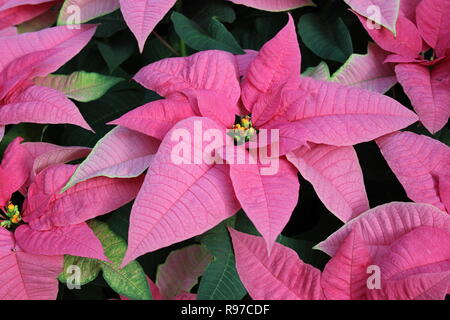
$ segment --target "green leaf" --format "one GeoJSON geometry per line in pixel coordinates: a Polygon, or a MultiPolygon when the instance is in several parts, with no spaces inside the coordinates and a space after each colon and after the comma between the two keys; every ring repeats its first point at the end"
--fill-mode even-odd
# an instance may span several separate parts
{"type": "Polygon", "coordinates": [[[81,272],[80,275],[80,286],[84,285],[96,279],[98,275],[101,270],[101,267],[99,261],[95,259],[66,255],[64,258],[64,268],[58,279],[63,283],[67,283],[67,278],[74,274],[70,272],[70,266],[75,266],[79,267],[81,272]]]}
{"type": "Polygon", "coordinates": [[[233,8],[223,3],[213,2],[214,3],[207,4],[194,16],[194,20],[202,27],[207,28],[211,18],[215,17],[222,22],[233,23],[236,18],[235,10],[234,12],[233,8]]]}
{"type": "Polygon", "coordinates": [[[42,140],[43,133],[47,125],[30,123],[22,123],[14,125],[6,127],[8,128],[3,138],[0,143],[0,159],[8,145],[17,137],[23,137],[25,142],[38,142],[42,140]]]}
{"type": "Polygon", "coordinates": [[[113,212],[109,217],[106,222],[112,231],[116,234],[122,238],[127,241],[128,240],[129,220],[132,207],[132,203],[130,203],[113,212]]]}
{"type": "Polygon", "coordinates": [[[113,88],[105,95],[100,99],[86,103],[77,102],[77,106],[87,121],[95,131],[95,134],[91,132],[75,126],[67,126],[63,133],[62,142],[65,145],[72,145],[93,147],[99,139],[112,129],[112,125],[107,125],[108,122],[118,118],[127,112],[143,104],[144,92],[137,83],[125,81],[120,83],[113,88]]]}
{"type": "Polygon", "coordinates": [[[99,38],[106,38],[110,37],[116,33],[127,28],[127,26],[123,18],[122,14],[120,10],[117,10],[109,14],[98,18],[97,18],[89,23],[95,24],[99,24],[96,31],[95,36],[99,38]]]}
{"type": "Polygon", "coordinates": [[[164,46],[162,42],[157,38],[153,35],[150,35],[149,40],[148,38],[147,43],[142,54],[142,56],[144,59],[144,64],[146,65],[172,56],[175,54],[168,47],[164,46]]]}
{"type": "Polygon", "coordinates": [[[129,39],[129,33],[125,32],[122,32],[112,38],[108,38],[108,42],[102,42],[98,41],[97,44],[99,50],[103,58],[107,64],[109,69],[111,73],[115,71],[121,64],[131,57],[135,49],[135,43],[129,39]]]}
{"type": "Polygon", "coordinates": [[[201,280],[198,292],[197,300],[240,300],[246,295],[246,291],[238,275],[235,265],[235,258],[227,228],[227,226],[234,226],[235,222],[235,217],[229,219],[213,229],[204,234],[201,238],[201,243],[209,249],[214,258],[205,271],[201,280]]]}
{"type": "Polygon", "coordinates": [[[351,38],[349,31],[340,17],[334,17],[323,20],[319,15],[312,13],[301,15],[298,25],[298,32],[305,45],[318,56],[322,58],[339,62],[344,63],[353,52],[353,48],[351,38]]]}
{"type": "Polygon", "coordinates": [[[119,82],[125,80],[121,78],[103,75],[97,73],[81,71],[77,71],[69,75],[49,75],[45,77],[36,78],[34,82],[38,85],[52,88],[64,93],[68,97],[81,102],[89,102],[98,99],[105,94],[108,90],[119,82]]]}
{"type": "Polygon", "coordinates": [[[150,300],[152,298],[146,276],[141,266],[137,261],[133,261],[122,269],[120,269],[120,265],[127,249],[127,245],[125,241],[114,233],[111,230],[107,224],[96,220],[92,220],[88,223],[102,244],[106,255],[111,261],[110,263],[99,261],[103,274],[105,280],[113,290],[119,294],[135,300],[150,300]]]}
{"type": "Polygon", "coordinates": [[[439,140],[448,146],[450,146],[450,129],[444,127],[441,131],[436,134],[437,135],[437,139],[439,140]]]}
{"type": "Polygon", "coordinates": [[[235,23],[233,27],[233,33],[242,45],[243,48],[250,49],[259,50],[265,43],[271,39],[286,25],[287,19],[286,15],[283,13],[271,13],[260,17],[261,13],[258,13],[258,15],[250,18],[245,21],[241,22],[241,24],[235,23]]]}
{"type": "Polygon", "coordinates": [[[197,24],[178,12],[174,12],[171,17],[177,34],[185,43],[193,49],[200,51],[213,49],[227,51],[236,54],[243,54],[245,53],[239,45],[234,37],[219,20],[217,17],[212,17],[209,24],[207,32],[204,30],[197,24]]]}

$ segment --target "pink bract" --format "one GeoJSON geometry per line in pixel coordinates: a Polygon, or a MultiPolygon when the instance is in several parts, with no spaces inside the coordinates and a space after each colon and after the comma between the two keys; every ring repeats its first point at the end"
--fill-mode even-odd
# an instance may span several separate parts
{"type": "Polygon", "coordinates": [[[63,164],[86,156],[90,149],[79,147],[62,147],[46,143],[21,143],[23,139],[17,137],[7,148],[0,166],[0,177],[2,181],[0,191],[1,207],[5,206],[16,191],[20,191],[26,198],[21,213],[23,222],[12,232],[0,227],[0,260],[4,261],[0,275],[2,283],[9,283],[0,287],[0,297],[7,299],[55,299],[58,287],[56,279],[62,269],[63,255],[72,255],[109,261],[104,254],[102,245],[85,221],[113,211],[134,199],[142,183],[142,177],[127,179],[115,179],[100,177],[84,181],[66,192],[59,193],[78,166],[63,164]]]}
{"type": "Polygon", "coordinates": [[[279,244],[275,244],[271,256],[266,253],[263,238],[249,235],[230,229],[235,253],[238,273],[252,299],[318,299],[345,300],[388,299],[402,300],[419,299],[444,299],[450,282],[450,235],[449,228],[450,218],[432,206],[426,205],[402,203],[392,203],[374,209],[362,215],[339,230],[322,246],[329,247],[329,242],[333,241],[332,258],[325,267],[324,272],[302,262],[295,251],[279,244]],[[384,214],[412,214],[409,219],[419,221],[416,225],[407,229],[401,220],[393,219],[393,228],[383,226],[371,228],[370,220],[376,217],[382,219],[384,214]],[[430,225],[430,218],[434,216],[445,223],[430,225]],[[379,238],[374,248],[372,238],[379,238]]]}
{"type": "MultiPolygon", "coordinates": [[[[62,1],[59,0],[0,0],[0,30],[12,27],[41,16],[45,16],[46,14],[51,13],[51,9],[56,6],[62,1]]],[[[52,14],[53,18],[50,22],[44,23],[43,27],[47,27],[54,23],[56,16],[52,14]]]]}
{"type": "MultiPolygon", "coordinates": [[[[45,76],[55,71],[73,57],[87,44],[94,34],[97,26],[89,25],[84,25],[77,29],[70,29],[66,27],[56,27],[37,32],[5,36],[0,36],[0,47],[10,49],[3,52],[0,58],[0,126],[24,122],[45,123],[55,124],[60,123],[70,123],[91,130],[73,102],[66,98],[64,94],[53,89],[34,85],[32,81],[35,77],[45,76]]],[[[0,139],[3,135],[3,128],[1,130],[0,139]]]]}
{"type": "MultiPolygon", "coordinates": [[[[195,236],[213,227],[243,207],[259,231],[264,235],[269,249],[286,224],[297,202],[298,182],[296,172],[285,156],[297,166],[299,157],[313,158],[314,144],[323,150],[344,147],[343,152],[329,153],[342,163],[342,181],[333,181],[333,158],[328,157],[325,165],[313,164],[316,178],[310,178],[326,204],[335,214],[345,221],[368,209],[368,204],[357,159],[351,151],[345,156],[347,147],[360,142],[369,141],[390,132],[403,128],[416,121],[416,115],[388,97],[361,89],[299,77],[301,57],[293,21],[290,16],[288,24],[256,54],[252,53],[248,60],[240,63],[240,71],[236,58],[232,54],[215,50],[200,52],[189,57],[163,59],[142,69],[134,78],[146,88],[155,91],[167,99],[151,102],[126,114],[111,123],[163,140],[151,163],[144,183],[133,207],[129,235],[129,247],[124,264],[143,254],[195,236]],[[227,164],[172,164],[171,152],[177,143],[170,137],[180,129],[194,134],[196,124],[204,129],[215,129],[225,133],[232,127],[236,114],[252,114],[253,125],[259,129],[278,130],[280,156],[277,161],[281,162],[278,173],[272,177],[259,174],[260,164],[233,165],[226,159],[227,164]],[[340,189],[341,183],[351,183],[352,189],[340,189]],[[239,81],[239,75],[245,72],[243,80],[239,81]],[[303,146],[303,151],[293,152],[303,146]],[[250,181],[252,188],[246,187],[250,181]]],[[[108,149],[99,142],[91,159],[103,159],[108,149]]],[[[87,160],[81,167],[97,167],[98,163],[87,160]]],[[[274,141],[267,141],[264,147],[273,148],[274,141]]],[[[219,140],[218,151],[225,142],[219,140]]],[[[127,159],[122,159],[120,166],[125,165],[127,159]]],[[[197,148],[192,140],[190,148],[197,148]]],[[[73,177],[71,186],[78,181],[73,177]]]]}
{"type": "Polygon", "coordinates": [[[402,85],[421,121],[431,133],[435,133],[444,127],[450,116],[450,33],[450,0],[433,0],[411,1],[401,1],[401,10],[395,25],[395,35],[390,31],[384,28],[374,28],[370,26],[365,14],[356,9],[356,4],[352,8],[356,11],[363,25],[377,44],[385,50],[393,53],[385,61],[398,63],[395,68],[397,79],[402,85]],[[431,58],[425,57],[425,53],[431,50],[431,58]]]}
{"type": "Polygon", "coordinates": [[[396,132],[375,140],[388,164],[404,188],[409,198],[415,202],[431,204],[440,209],[449,212],[448,203],[448,185],[450,169],[450,148],[446,145],[432,138],[410,132],[396,132]]]}

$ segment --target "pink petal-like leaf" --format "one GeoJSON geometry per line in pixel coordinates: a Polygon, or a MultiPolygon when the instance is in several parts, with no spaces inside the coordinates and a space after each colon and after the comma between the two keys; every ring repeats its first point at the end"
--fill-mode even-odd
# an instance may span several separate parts
{"type": "Polygon", "coordinates": [[[206,117],[214,120],[228,128],[231,128],[235,121],[235,115],[240,114],[239,108],[237,104],[230,103],[229,101],[225,100],[218,94],[214,91],[203,90],[198,92],[197,90],[195,99],[190,99],[192,103],[196,99],[196,106],[203,117],[206,117]]]}
{"type": "Polygon", "coordinates": [[[427,227],[419,227],[406,234],[391,245],[387,254],[378,262],[381,272],[383,286],[381,292],[370,292],[373,298],[404,299],[444,299],[450,280],[450,233],[437,228],[427,227]]]}
{"type": "Polygon", "coordinates": [[[275,243],[269,256],[266,248],[266,244],[263,238],[249,235],[236,231],[230,228],[230,233],[232,238],[233,246],[236,258],[236,266],[240,278],[252,299],[257,300],[318,300],[323,298],[323,294],[320,282],[321,278],[320,270],[302,262],[294,250],[275,243]]]}
{"type": "Polygon", "coordinates": [[[274,117],[279,111],[277,107],[272,104],[273,100],[272,96],[276,94],[280,87],[292,78],[298,78],[300,74],[301,56],[294,24],[292,16],[290,14],[288,24],[273,38],[262,47],[257,56],[249,66],[242,87],[242,100],[245,106],[252,114],[252,118],[253,122],[257,127],[262,125],[274,117]]]}
{"type": "Polygon", "coordinates": [[[436,273],[420,275],[414,275],[405,279],[395,280],[387,282],[382,290],[370,290],[370,298],[373,300],[444,300],[450,280],[450,272],[442,272],[440,273],[436,273]]]}
{"type": "Polygon", "coordinates": [[[380,0],[344,0],[352,9],[361,15],[365,17],[369,18],[373,20],[380,25],[383,26],[395,34],[399,30],[396,30],[396,26],[397,20],[399,14],[400,6],[400,0],[392,0],[388,1],[380,0]]]}
{"type": "Polygon", "coordinates": [[[180,97],[180,92],[189,91],[192,93],[196,90],[209,90],[219,92],[227,97],[231,104],[237,103],[240,97],[239,74],[236,61],[234,55],[228,52],[213,50],[209,50],[196,53],[188,57],[167,58],[151,64],[143,68],[135,75],[134,79],[139,83],[148,89],[155,91],[161,96],[166,97],[173,95],[180,97]]]}
{"type": "Polygon", "coordinates": [[[387,254],[377,261],[375,261],[380,267],[384,279],[390,280],[401,279],[416,274],[444,272],[450,272],[450,233],[441,229],[427,226],[415,228],[411,231],[400,238],[391,245],[387,254]]]}
{"type": "Polygon", "coordinates": [[[50,2],[54,2],[56,0],[2,0],[0,3],[0,11],[6,10],[10,8],[26,5],[36,5],[50,2]]]}
{"type": "Polygon", "coordinates": [[[43,255],[69,255],[97,259],[105,261],[110,261],[104,254],[102,245],[93,232],[85,222],[77,225],[72,225],[65,227],[53,228],[46,231],[40,231],[34,230],[27,225],[22,225],[17,228],[15,234],[17,243],[22,249],[28,253],[43,255]]]}
{"type": "Polygon", "coordinates": [[[7,36],[17,35],[17,28],[15,27],[10,27],[0,30],[0,37],[7,36]]]}
{"type": "Polygon", "coordinates": [[[98,141],[96,145],[85,161],[79,165],[73,176],[64,188],[66,190],[81,182],[97,177],[102,176],[112,178],[133,178],[142,174],[149,166],[159,146],[159,142],[155,139],[134,131],[125,128],[117,127],[112,130],[104,137],[98,141]]]}
{"type": "Polygon", "coordinates": [[[167,258],[166,262],[158,268],[156,284],[158,287],[162,296],[166,299],[172,299],[181,298],[179,295],[190,291],[195,284],[197,284],[198,279],[202,274],[212,259],[212,257],[208,250],[200,245],[193,245],[182,249],[171,252],[167,258]]]}
{"type": "Polygon", "coordinates": [[[410,20],[415,23],[416,21],[416,9],[417,5],[423,0],[409,0],[405,1],[401,1],[400,4],[400,13],[410,20]]]}
{"type": "Polygon", "coordinates": [[[297,126],[308,131],[304,138],[310,142],[341,146],[351,145],[372,140],[388,133],[404,128],[417,121],[417,116],[412,112],[393,99],[376,93],[354,87],[343,86],[339,84],[315,80],[311,78],[302,78],[297,89],[285,93],[285,102],[289,105],[287,114],[291,121],[295,121],[297,126]]]}
{"type": "Polygon", "coordinates": [[[35,181],[30,187],[28,193],[28,197],[24,206],[24,220],[28,222],[31,228],[38,230],[48,230],[54,227],[59,227],[82,223],[88,220],[115,210],[134,199],[142,183],[142,177],[127,179],[114,179],[103,177],[98,177],[82,182],[62,193],[60,192],[76,169],[76,166],[70,165],[55,165],[44,170],[36,177],[35,181]]]}
{"type": "Polygon", "coordinates": [[[446,0],[423,0],[417,5],[416,12],[416,19],[418,28],[422,37],[429,46],[435,49],[438,57],[445,55],[446,49],[450,48],[450,1],[446,0]]]}
{"type": "Polygon", "coordinates": [[[339,83],[351,86],[355,86],[364,89],[380,93],[384,93],[390,89],[397,81],[395,75],[394,69],[392,64],[383,64],[383,61],[387,58],[387,53],[374,44],[369,42],[368,49],[368,53],[364,55],[356,54],[352,54],[343,66],[337,71],[333,75],[330,80],[339,83]]]}
{"type": "Polygon", "coordinates": [[[330,300],[363,300],[367,299],[366,293],[367,289],[367,268],[371,263],[372,260],[368,250],[358,230],[354,230],[347,236],[338,250],[331,260],[326,265],[322,275],[322,287],[326,298],[330,300]]]}
{"type": "Polygon", "coordinates": [[[75,104],[68,99],[60,92],[50,88],[34,86],[31,86],[22,92],[11,102],[5,105],[0,108],[0,125],[11,124],[16,124],[26,122],[53,124],[67,123],[77,125],[88,130],[92,130],[87,122],[83,118],[75,104]]]}
{"type": "Polygon", "coordinates": [[[57,278],[63,269],[63,264],[64,260],[63,256],[50,256],[36,255],[25,253],[16,246],[12,233],[8,231],[4,228],[0,228],[0,264],[2,267],[2,272],[0,272],[0,300],[52,300],[56,299],[58,291],[58,282],[57,278]]]}
{"type": "Polygon", "coordinates": [[[422,50],[422,40],[416,26],[408,19],[402,15],[399,15],[397,22],[396,35],[395,37],[392,32],[387,29],[381,27],[379,28],[369,27],[370,22],[365,18],[359,15],[358,16],[360,21],[374,41],[382,48],[387,51],[395,53],[408,58],[420,58],[419,54],[422,50]]]}
{"type": "Polygon", "coordinates": [[[285,158],[281,158],[272,163],[272,167],[260,163],[256,164],[230,164],[230,175],[236,195],[243,209],[265,240],[269,253],[278,236],[287,224],[298,201],[298,194],[300,186],[297,175],[297,171],[285,158]]]}
{"type": "Polygon", "coordinates": [[[34,32],[42,30],[46,28],[52,27],[56,22],[59,13],[58,11],[59,5],[59,1],[57,0],[53,2],[53,6],[48,10],[30,20],[26,21],[21,24],[17,26],[19,33],[34,32]]]}
{"type": "Polygon", "coordinates": [[[203,233],[234,214],[239,208],[239,204],[234,195],[227,165],[221,164],[208,164],[202,157],[205,147],[197,141],[206,130],[213,129],[220,129],[222,136],[225,130],[221,125],[208,118],[193,117],[180,122],[166,135],[148,170],[144,183],[136,199],[131,213],[129,235],[129,245],[127,253],[122,264],[125,265],[140,255],[159,249],[203,233]]]}
{"type": "Polygon", "coordinates": [[[49,50],[45,50],[29,53],[16,59],[5,67],[0,74],[0,83],[2,83],[2,87],[0,91],[0,96],[3,105],[14,102],[18,92],[24,90],[32,84],[30,80],[31,79],[37,76],[47,73],[47,66],[39,63],[44,59],[58,51],[55,49],[51,49],[49,50]]]}
{"type": "Polygon", "coordinates": [[[395,69],[398,80],[403,87],[420,119],[420,120],[431,133],[435,133],[444,127],[450,116],[450,92],[449,88],[450,84],[450,59],[442,63],[438,64],[431,69],[427,67],[416,64],[400,64],[396,65],[395,69]]]}
{"type": "Polygon", "coordinates": [[[432,138],[410,132],[397,132],[377,139],[377,143],[380,148],[383,155],[390,167],[403,186],[409,198],[416,202],[431,204],[445,211],[444,198],[441,197],[438,181],[440,182],[443,177],[450,172],[450,148],[444,144],[432,138]]]}
{"type": "Polygon", "coordinates": [[[13,140],[8,146],[3,156],[0,166],[0,207],[5,206],[10,199],[13,193],[19,190],[26,182],[30,173],[30,167],[28,163],[28,153],[21,143],[23,139],[19,137],[13,140]]]}
{"type": "Polygon", "coordinates": [[[361,228],[361,233],[363,240],[369,248],[372,256],[375,259],[385,253],[386,249],[396,240],[415,228],[423,226],[428,226],[438,228],[450,233],[450,217],[444,212],[429,204],[391,202],[371,209],[345,224],[344,226],[315,247],[321,250],[332,256],[335,254],[348,234],[355,228],[361,228]]]}
{"type": "Polygon", "coordinates": [[[47,74],[55,71],[79,52],[87,44],[94,34],[96,29],[96,25],[81,25],[79,29],[70,29],[65,26],[50,28],[37,32],[26,33],[15,36],[0,37],[0,47],[6,47],[10,49],[2,52],[2,57],[0,60],[0,71],[16,59],[33,52],[48,50],[53,48],[55,53],[51,55],[39,62],[39,67],[45,66],[47,74]]]}
{"type": "Polygon", "coordinates": [[[436,59],[432,61],[424,60],[426,59],[421,59],[421,57],[416,58],[406,57],[401,55],[395,54],[389,54],[384,61],[384,63],[395,63],[393,64],[400,63],[419,63],[423,65],[426,65],[431,63],[435,63],[440,59],[436,59]]]}
{"type": "Polygon", "coordinates": [[[450,213],[450,174],[445,175],[439,176],[439,193],[443,203],[446,209],[446,211],[450,213]]]}
{"type": "Polygon", "coordinates": [[[5,4],[0,10],[0,29],[2,29],[17,25],[21,23],[32,19],[42,14],[51,8],[55,4],[55,0],[51,2],[47,1],[43,3],[35,5],[16,5],[12,0],[9,4],[5,4]]]}
{"type": "Polygon", "coordinates": [[[240,76],[243,77],[245,76],[249,67],[253,61],[258,55],[258,51],[247,49],[246,49],[244,54],[235,56],[240,76]]]}
{"type": "Polygon", "coordinates": [[[36,175],[51,165],[69,162],[83,158],[88,155],[91,149],[84,147],[65,147],[43,142],[26,142],[22,144],[27,152],[26,162],[31,171],[30,175],[25,187],[27,187],[33,182],[36,175]]]}
{"type": "Polygon", "coordinates": [[[287,11],[306,6],[316,6],[311,0],[228,0],[234,3],[262,10],[276,12],[287,11]]]}
{"type": "Polygon", "coordinates": [[[127,113],[121,117],[109,123],[110,124],[118,125],[144,134],[162,140],[166,134],[177,122],[199,114],[194,110],[189,102],[185,99],[172,99],[174,98],[154,101],[139,107],[127,113]]]}
{"type": "Polygon", "coordinates": [[[166,0],[162,1],[146,0],[120,0],[120,5],[125,21],[135,36],[138,42],[140,51],[142,52],[147,38],[155,27],[175,4],[177,0],[166,0]]]}
{"type": "Polygon", "coordinates": [[[55,145],[53,150],[50,150],[37,156],[34,161],[32,170],[30,183],[34,181],[35,176],[45,169],[53,165],[71,162],[83,158],[87,156],[91,150],[90,148],[82,147],[64,147],[55,145]]]}
{"type": "Polygon", "coordinates": [[[313,186],[317,194],[329,211],[330,211],[345,222],[355,217],[365,211],[369,209],[369,205],[363,179],[361,168],[355,151],[352,146],[344,147],[340,147],[325,145],[314,145],[309,149],[305,147],[295,150],[287,155],[288,160],[292,162],[297,168],[305,179],[309,181],[313,186]]]}

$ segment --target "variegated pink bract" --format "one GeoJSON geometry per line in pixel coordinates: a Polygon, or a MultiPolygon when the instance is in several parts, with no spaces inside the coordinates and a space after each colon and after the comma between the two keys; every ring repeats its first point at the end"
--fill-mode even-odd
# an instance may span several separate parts
{"type": "MultiPolygon", "coordinates": [[[[297,202],[299,185],[296,171],[291,162],[313,183],[322,199],[332,212],[345,221],[368,209],[368,203],[356,154],[349,146],[376,138],[390,132],[406,127],[417,120],[416,115],[392,99],[369,91],[300,77],[301,58],[293,21],[290,16],[288,24],[256,54],[250,53],[249,59],[239,65],[247,70],[239,70],[237,59],[230,53],[218,51],[205,51],[186,57],[165,59],[145,67],[135,76],[136,80],[147,88],[155,91],[167,99],[151,102],[126,114],[112,123],[163,141],[151,162],[142,163],[142,170],[149,166],[145,181],[133,206],[129,236],[129,248],[124,264],[143,254],[201,234],[233,214],[242,206],[266,240],[269,249],[288,221],[297,202]],[[261,164],[232,164],[227,160],[229,164],[172,164],[171,153],[177,142],[171,140],[172,133],[182,129],[194,135],[196,122],[204,129],[217,129],[225,134],[233,125],[236,115],[244,116],[251,113],[254,126],[259,129],[276,130],[279,134],[280,166],[275,175],[260,175],[261,164]],[[245,73],[241,82],[238,76],[245,73]]],[[[86,178],[103,175],[105,167],[99,160],[109,158],[112,166],[119,168],[125,173],[133,171],[127,163],[136,157],[132,151],[129,158],[114,151],[108,153],[107,145],[113,145],[118,133],[114,133],[96,146],[90,160],[84,162],[66,187],[71,187],[86,178]]],[[[131,139],[137,135],[122,135],[119,139],[131,139]]],[[[271,142],[265,142],[271,148],[271,142]]]]}
{"type": "Polygon", "coordinates": [[[10,28],[33,19],[40,19],[41,21],[42,27],[47,27],[55,22],[56,18],[56,10],[53,10],[55,13],[52,12],[52,8],[63,2],[60,0],[0,0],[0,30],[10,28]]]}
{"type": "Polygon", "coordinates": [[[417,134],[410,132],[395,132],[377,139],[376,141],[382,153],[388,164],[404,188],[409,198],[415,202],[424,203],[429,203],[442,210],[450,213],[448,187],[450,168],[450,147],[441,142],[426,136],[417,134]]]}
{"type": "MultiPolygon", "coordinates": [[[[395,26],[395,34],[385,28],[372,26],[364,16],[358,15],[363,25],[377,44],[385,50],[393,53],[384,61],[396,63],[395,69],[398,80],[402,85],[422,123],[431,133],[435,133],[444,127],[450,116],[450,10],[450,0],[432,0],[410,1],[403,0],[400,4],[400,9],[395,26]]],[[[357,8],[353,7],[357,12],[361,13],[357,8]]]]}
{"type": "Polygon", "coordinates": [[[332,257],[322,273],[317,269],[302,262],[294,251],[279,244],[275,244],[271,256],[266,253],[263,238],[249,235],[230,229],[236,258],[237,269],[240,277],[251,297],[258,300],[268,299],[273,300],[283,299],[318,300],[364,300],[369,299],[415,300],[444,299],[450,282],[450,217],[431,205],[408,203],[390,203],[368,211],[347,224],[318,247],[325,249],[332,257]]]}
{"type": "MultiPolygon", "coordinates": [[[[190,293],[191,289],[197,284],[199,278],[204,272],[209,263],[213,258],[207,249],[199,245],[192,245],[182,249],[171,252],[167,258],[166,262],[158,267],[156,283],[149,278],[147,278],[152,296],[154,300],[196,300],[197,294],[190,293]]],[[[122,300],[128,300],[128,297],[121,297],[122,300]]]]}
{"type": "Polygon", "coordinates": [[[61,271],[64,254],[106,260],[102,245],[85,221],[117,209],[133,199],[136,195],[142,182],[142,178],[124,179],[113,179],[101,177],[85,181],[65,193],[60,193],[61,188],[65,185],[77,166],[63,164],[86,156],[91,149],[80,147],[61,147],[45,143],[20,143],[23,139],[17,138],[8,146],[0,166],[0,206],[3,211],[2,219],[7,218],[7,211],[16,210],[14,216],[4,225],[0,229],[1,236],[0,260],[5,259],[0,275],[1,283],[9,283],[0,287],[0,297],[7,299],[55,299],[58,287],[56,278],[61,271]],[[25,198],[24,206],[19,213],[9,201],[15,191],[20,191],[25,198]],[[5,229],[14,227],[14,232],[5,229]],[[8,272],[3,269],[4,265],[8,272]]]}
{"type": "Polygon", "coordinates": [[[33,84],[33,78],[47,75],[55,71],[79,52],[89,41],[95,33],[96,25],[84,25],[77,29],[70,29],[66,27],[55,27],[36,32],[27,33],[19,35],[12,35],[0,36],[0,47],[4,48],[0,60],[0,141],[3,136],[5,125],[27,122],[52,124],[63,123],[73,124],[91,130],[73,102],[66,98],[64,94],[51,88],[43,87],[33,84]]]}

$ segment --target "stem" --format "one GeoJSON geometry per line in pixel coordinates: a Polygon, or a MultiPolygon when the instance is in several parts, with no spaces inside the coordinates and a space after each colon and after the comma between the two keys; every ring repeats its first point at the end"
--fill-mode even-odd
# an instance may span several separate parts
{"type": "Polygon", "coordinates": [[[173,53],[178,56],[179,54],[179,52],[174,48],[166,41],[155,31],[152,32],[159,41],[173,53]]]}
{"type": "MultiPolygon", "coordinates": [[[[185,57],[186,55],[187,57],[187,50],[185,42],[180,38],[179,44],[180,48],[181,56],[185,57]]],[[[182,11],[182,0],[178,0],[175,5],[175,9],[176,11],[181,13],[182,11]]]]}

